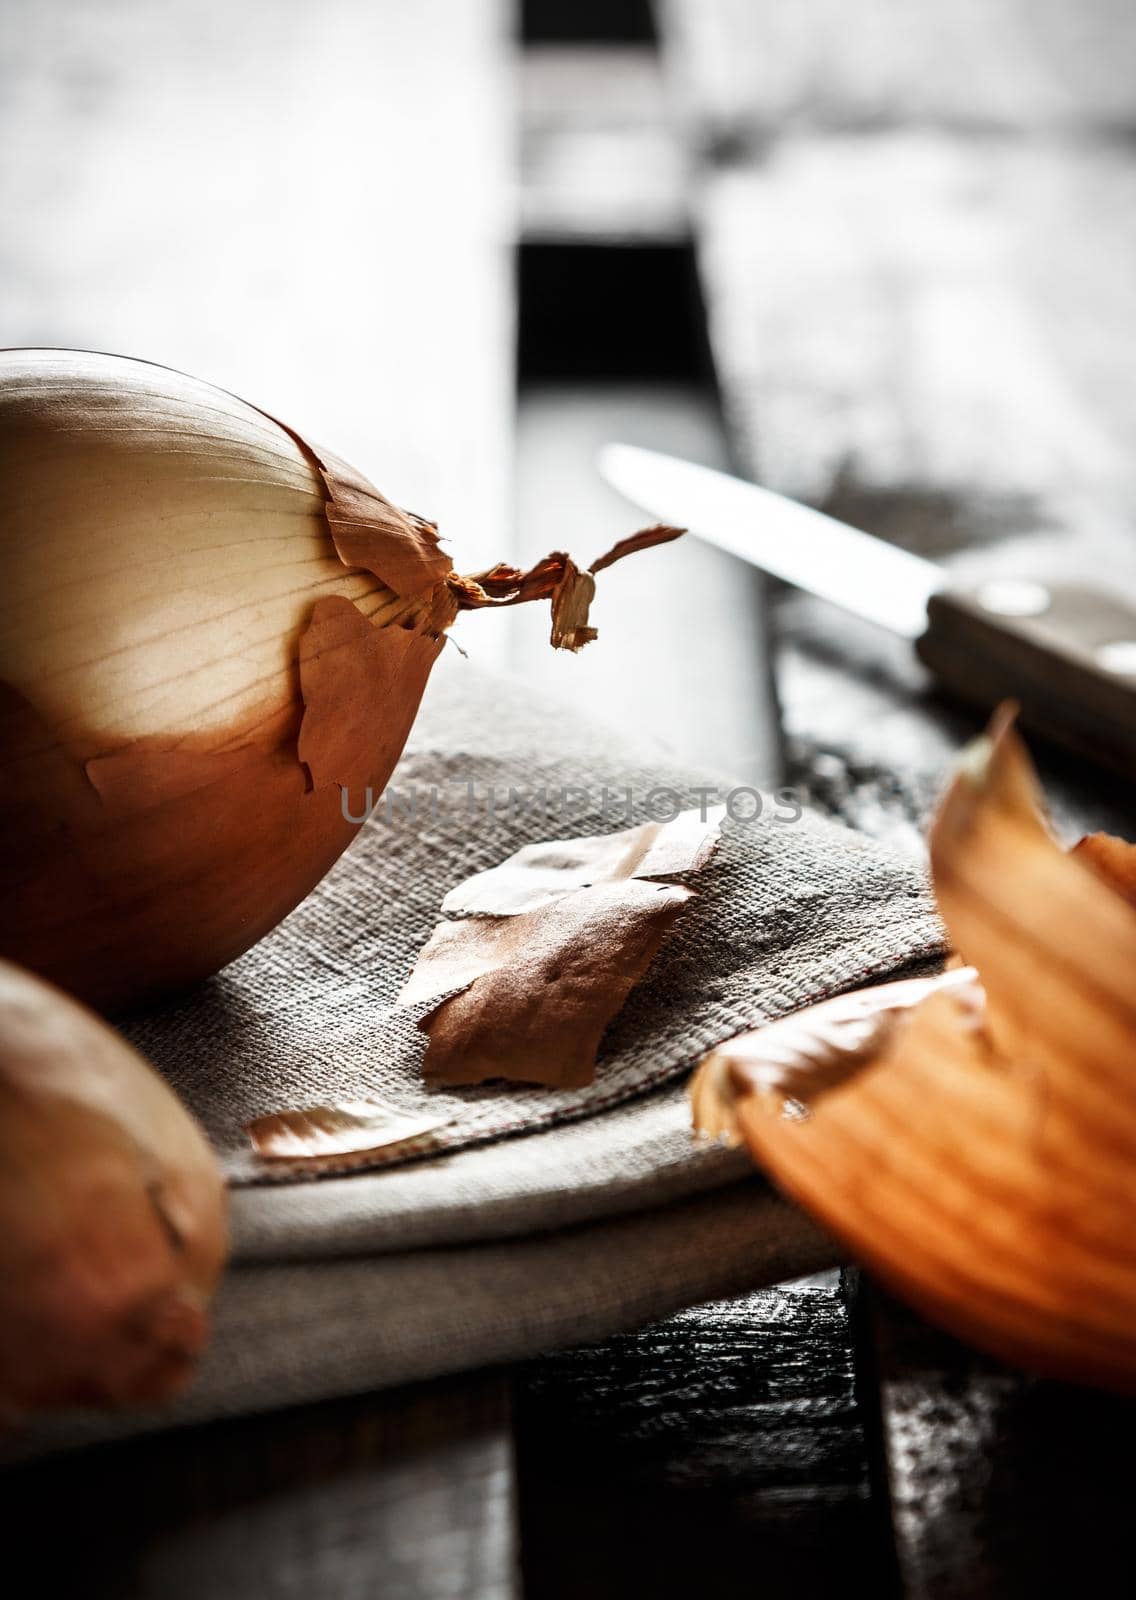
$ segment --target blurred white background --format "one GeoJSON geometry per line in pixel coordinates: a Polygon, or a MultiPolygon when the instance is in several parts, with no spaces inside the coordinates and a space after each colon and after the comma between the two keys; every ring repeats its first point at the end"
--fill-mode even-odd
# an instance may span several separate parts
{"type": "Polygon", "coordinates": [[[229,388],[351,459],[393,497],[438,520],[469,569],[506,554],[508,459],[503,422],[511,407],[511,81],[505,44],[512,9],[502,0],[362,4],[349,0],[1,0],[0,25],[0,344],[94,347],[173,365],[229,388]]]}

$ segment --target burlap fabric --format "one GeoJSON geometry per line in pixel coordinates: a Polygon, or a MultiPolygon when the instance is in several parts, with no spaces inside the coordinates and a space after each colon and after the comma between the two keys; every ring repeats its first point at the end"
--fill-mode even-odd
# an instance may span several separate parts
{"type": "Polygon", "coordinates": [[[37,1441],[85,1438],[350,1392],[519,1355],[607,1332],[694,1301],[811,1270],[834,1259],[834,1246],[751,1175],[744,1157],[692,1143],[680,1084],[702,1051],[741,1030],[831,993],[924,964],[939,955],[941,935],[920,866],[831,821],[763,797],[763,816],[749,822],[757,801],[719,777],[697,775],[599,725],[584,724],[517,685],[486,676],[451,652],[440,662],[406,754],[385,800],[325,882],[272,936],[188,998],[132,1019],[124,1031],[156,1062],[203,1121],[234,1184],[235,1261],[219,1301],[214,1344],[192,1393],[160,1416],[50,1426],[37,1441]],[[452,885],[533,840],[603,832],[711,798],[731,796],[734,815],[710,864],[691,881],[698,891],[650,969],[606,1034],[594,1085],[566,1092],[493,1085],[458,1091],[426,1089],[418,1067],[425,1039],[395,998],[452,885]],[[279,1181],[257,1166],[242,1129],[247,1118],[284,1107],[368,1096],[453,1117],[437,1156],[348,1175],[279,1181]]]}

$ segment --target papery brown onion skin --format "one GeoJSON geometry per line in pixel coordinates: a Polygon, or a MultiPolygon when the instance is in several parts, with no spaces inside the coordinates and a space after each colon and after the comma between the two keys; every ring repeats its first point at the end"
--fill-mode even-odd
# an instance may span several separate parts
{"type": "Polygon", "coordinates": [[[0,952],[110,1013],[211,974],[250,947],[306,895],[355,836],[366,788],[379,795],[399,757],[456,605],[432,528],[393,507],[348,469],[315,451],[275,420],[210,385],[141,361],[66,351],[0,351],[0,743],[0,952]],[[322,644],[313,620],[346,612],[366,634],[322,644]]]}
{"type": "Polygon", "coordinates": [[[0,1423],[59,1406],[149,1403],[173,1395],[189,1379],[208,1336],[207,1308],[228,1252],[225,1187],[206,1140],[193,1119],[149,1065],[103,1022],[57,990],[0,961],[0,1423]]]}

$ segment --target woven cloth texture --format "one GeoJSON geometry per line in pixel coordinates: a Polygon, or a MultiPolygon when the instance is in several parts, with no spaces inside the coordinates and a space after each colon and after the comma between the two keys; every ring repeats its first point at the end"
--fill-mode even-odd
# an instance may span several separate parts
{"type": "Polygon", "coordinates": [[[731,793],[727,779],[688,771],[655,751],[629,749],[625,735],[569,716],[553,703],[535,702],[524,686],[488,676],[461,659],[440,662],[412,740],[382,803],[325,881],[272,935],[190,996],[131,1019],[123,1031],[155,1062],[203,1122],[234,1184],[272,1180],[274,1170],[254,1157],[243,1129],[249,1118],[287,1108],[374,1095],[401,1109],[453,1119],[438,1135],[438,1149],[452,1151],[594,1115],[688,1072],[703,1051],[744,1029],[826,995],[933,956],[941,939],[922,869],[847,829],[806,812],[796,821],[767,794],[760,819],[742,821],[757,805],[751,792],[737,793],[712,862],[691,880],[697,893],[603,1040],[595,1082],[586,1089],[553,1090],[496,1084],[451,1091],[425,1086],[419,1065],[426,1046],[416,1011],[393,1004],[451,887],[531,841],[605,832],[731,793]]]}
{"type": "Polygon", "coordinates": [[[755,1176],[744,1153],[694,1143],[682,1082],[701,1052],[742,1029],[833,992],[934,962],[942,939],[921,864],[819,815],[727,828],[712,862],[693,880],[698,892],[605,1037],[593,1087],[564,1093],[500,1085],[446,1093],[422,1085],[420,1030],[392,1006],[449,888],[532,840],[607,831],[649,816],[652,792],[671,788],[692,805],[706,787],[725,795],[729,780],[691,773],[658,752],[629,751],[626,739],[457,660],[443,659],[392,789],[401,805],[373,817],[328,879],[272,936],[193,995],[133,1019],[125,1031],[158,1063],[203,1120],[233,1180],[234,1261],[217,1298],[214,1338],[191,1390],[162,1412],[54,1420],[12,1440],[1,1454],[22,1455],[397,1384],[601,1337],[704,1299],[737,1293],[833,1264],[842,1253],[827,1235],[755,1176]],[[431,1158],[307,1182],[261,1182],[241,1128],[248,1117],[285,1107],[371,1094],[408,1109],[435,1108],[454,1118],[444,1151],[431,1158]],[[557,798],[565,786],[580,791],[569,808],[557,798]],[[403,814],[416,792],[421,803],[415,821],[403,814]]]}
{"type": "Polygon", "coordinates": [[[245,1266],[227,1276],[217,1300],[213,1338],[193,1385],[178,1401],[160,1410],[52,1418],[0,1442],[0,1462],[220,1417],[264,1411],[513,1360],[631,1328],[701,1301],[740,1293],[833,1265],[841,1252],[805,1215],[752,1177],[719,1192],[555,1232],[467,1247],[414,1251],[370,1258],[245,1266]]]}

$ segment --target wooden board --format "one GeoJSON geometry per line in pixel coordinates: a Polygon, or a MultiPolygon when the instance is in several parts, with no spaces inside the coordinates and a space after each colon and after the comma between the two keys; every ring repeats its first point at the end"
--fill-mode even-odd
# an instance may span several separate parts
{"type": "MultiPolygon", "coordinates": [[[[756,160],[711,175],[699,210],[699,254],[724,404],[739,454],[759,481],[955,567],[961,576],[1084,577],[1091,572],[1136,599],[1131,529],[1136,518],[1136,408],[1126,355],[1136,330],[1136,166],[1126,148],[1106,142],[984,138],[912,131],[882,134],[786,136],[756,160]]],[[[790,731],[852,750],[859,763],[943,771],[954,749],[981,726],[981,715],[943,704],[903,643],[816,602],[795,596],[785,610],[779,688],[790,731]]],[[[1070,795],[1069,816],[1123,815],[1124,795],[1067,762],[1059,775],[1070,795]]]]}
{"type": "Polygon", "coordinates": [[[704,143],[732,153],[786,131],[806,127],[856,131],[905,124],[935,124],[974,129],[1091,129],[1123,137],[1136,120],[1136,14],[1125,0],[885,0],[657,0],[668,61],[681,88],[685,112],[704,143]]]}
{"type": "Polygon", "coordinates": [[[1129,344],[1136,331],[1136,166],[1126,151],[969,140],[912,132],[855,138],[786,138],[761,163],[719,175],[707,185],[699,232],[711,330],[730,416],[740,431],[752,469],[768,486],[826,508],[879,534],[936,555],[994,540],[1018,539],[1033,566],[1072,537],[1087,554],[1116,553],[1136,510],[1136,396],[1127,377],[1129,344]]]}
{"type": "Polygon", "coordinates": [[[512,1444],[506,1383],[497,1376],[477,1376],[173,1433],[8,1470],[2,1478],[3,1525],[10,1547],[18,1542],[34,1560],[38,1586],[47,1592],[106,1600],[306,1600],[332,1596],[381,1595],[387,1600],[449,1600],[455,1594],[509,1600],[518,1593],[512,1444]]]}
{"type": "Polygon", "coordinates": [[[711,1304],[630,1335],[533,1364],[518,1382],[517,1422],[526,1600],[620,1600],[633,1593],[668,1600],[761,1596],[773,1600],[844,1593],[854,1572],[863,1592],[884,1600],[894,1592],[889,1537],[881,1500],[872,1496],[871,1444],[863,1432],[847,1301],[833,1274],[726,1302],[711,1304]]]}
{"type": "Polygon", "coordinates": [[[670,115],[657,52],[652,46],[562,46],[528,48],[520,61],[521,169],[521,229],[524,240],[573,239],[620,241],[683,240],[689,236],[688,193],[691,156],[670,115]]]}
{"type": "MultiPolygon", "coordinates": [[[[773,708],[761,577],[742,563],[691,538],[627,560],[600,575],[592,616],[601,636],[577,656],[549,651],[547,608],[526,607],[498,620],[508,633],[509,666],[533,684],[608,722],[652,738],[672,757],[744,783],[770,784],[780,771],[780,747],[773,708]]],[[[690,384],[593,383],[528,386],[521,391],[517,437],[519,538],[524,561],[538,559],[547,549],[568,548],[587,560],[649,519],[601,482],[594,463],[598,449],[612,437],[665,449],[716,465],[724,464],[723,439],[713,398],[690,384]]]]}
{"type": "Polygon", "coordinates": [[[1131,1402],[1068,1385],[1040,1381],[981,1357],[890,1300],[875,1295],[868,1310],[875,1339],[886,1442],[891,1464],[892,1516],[906,1600],[1029,1600],[1047,1594],[1110,1593],[1129,1560],[1129,1510],[1132,1494],[1131,1440],[1136,1411],[1131,1402]]]}

